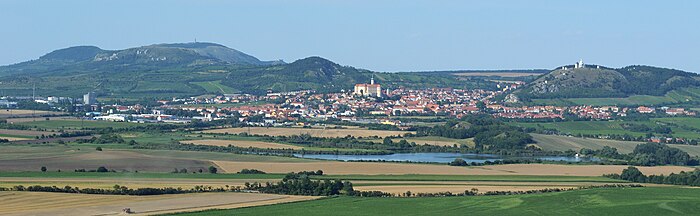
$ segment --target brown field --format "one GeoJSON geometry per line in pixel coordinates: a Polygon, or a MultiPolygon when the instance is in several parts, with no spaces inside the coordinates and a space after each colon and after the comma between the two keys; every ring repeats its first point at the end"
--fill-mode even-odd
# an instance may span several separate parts
{"type": "MultiPolygon", "coordinates": [[[[46,118],[48,117],[38,117],[34,118],[10,118],[6,119],[8,123],[20,123],[24,122],[41,121],[46,121],[46,118]]],[[[68,116],[62,116],[58,117],[49,117],[50,120],[78,120],[77,118],[68,116]]]]}
{"type": "Polygon", "coordinates": [[[260,141],[234,140],[217,140],[210,139],[206,140],[191,140],[181,141],[181,143],[185,143],[199,145],[223,146],[230,146],[228,145],[245,148],[251,147],[255,148],[272,149],[293,149],[297,150],[302,149],[302,147],[291,145],[260,141]]]}
{"type": "MultiPolygon", "coordinates": [[[[459,167],[443,165],[417,164],[388,163],[368,162],[339,162],[331,161],[300,163],[280,163],[244,162],[214,161],[218,166],[228,172],[235,172],[244,168],[261,170],[270,173],[282,173],[295,172],[307,170],[322,170],[326,173],[331,174],[364,174],[369,175],[392,174],[415,174],[464,175],[553,175],[576,176],[600,176],[604,174],[619,173],[628,166],[620,165],[568,165],[546,164],[521,164],[495,165],[475,167],[459,167]]],[[[658,166],[654,167],[638,167],[645,175],[656,174],[663,174],[678,173],[681,171],[691,171],[695,168],[676,166],[658,166]]]]}
{"type": "Polygon", "coordinates": [[[16,141],[27,140],[31,140],[30,138],[26,138],[14,137],[6,137],[0,136],[0,139],[6,139],[10,141],[16,141]]]}
{"type": "Polygon", "coordinates": [[[171,171],[175,168],[179,169],[184,168],[191,170],[206,169],[213,164],[209,161],[205,160],[186,159],[178,158],[154,156],[134,152],[124,151],[115,151],[107,150],[101,151],[82,151],[78,153],[72,153],[68,152],[57,154],[42,154],[30,153],[24,154],[28,157],[0,159],[0,171],[37,171],[40,167],[45,166],[52,171],[60,169],[64,171],[78,169],[95,169],[101,166],[119,171],[124,170],[132,171],[167,172],[171,171]]]}
{"type": "Polygon", "coordinates": [[[62,187],[68,185],[73,187],[110,189],[116,184],[132,188],[142,188],[151,187],[155,188],[168,187],[191,189],[196,185],[210,186],[216,188],[220,187],[224,188],[227,186],[242,186],[247,182],[258,182],[262,183],[279,181],[281,179],[191,179],[167,178],[163,179],[153,178],[127,178],[123,177],[115,178],[104,177],[98,178],[42,178],[20,177],[0,177],[0,187],[5,187],[9,188],[18,185],[30,185],[53,186],[62,187]]]}
{"type": "Polygon", "coordinates": [[[0,109],[0,117],[16,117],[29,116],[36,115],[34,116],[49,115],[59,115],[64,114],[66,113],[49,111],[36,110],[32,110],[12,109],[0,109]]]}
{"type": "Polygon", "coordinates": [[[249,128],[229,128],[208,130],[202,131],[205,133],[221,133],[238,134],[244,132],[257,135],[284,136],[307,134],[316,137],[344,137],[350,135],[356,137],[362,137],[377,136],[381,137],[403,135],[407,133],[414,133],[416,132],[404,131],[369,130],[361,129],[325,129],[299,128],[278,128],[272,127],[268,128],[262,127],[251,127],[249,128]]]}
{"type": "Polygon", "coordinates": [[[73,194],[63,193],[28,192],[0,192],[0,203],[4,204],[0,211],[0,215],[120,215],[123,208],[130,208],[138,215],[148,215],[188,211],[196,211],[215,208],[219,209],[234,208],[290,202],[314,199],[317,197],[246,193],[209,193],[187,194],[140,196],[73,194]]]}
{"type": "Polygon", "coordinates": [[[22,130],[2,129],[0,129],[0,134],[14,135],[27,136],[39,136],[44,135],[46,136],[54,134],[59,134],[56,132],[42,131],[22,130]]]}
{"type": "Polygon", "coordinates": [[[454,75],[459,76],[490,76],[511,77],[515,77],[533,76],[541,75],[537,73],[528,73],[508,72],[474,72],[472,73],[454,73],[454,75]]]}

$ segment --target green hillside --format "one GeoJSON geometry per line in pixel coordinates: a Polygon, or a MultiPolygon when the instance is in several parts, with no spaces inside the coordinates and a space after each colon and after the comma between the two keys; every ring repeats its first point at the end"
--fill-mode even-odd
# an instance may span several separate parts
{"type": "Polygon", "coordinates": [[[355,83],[369,82],[370,78],[374,75],[376,81],[386,88],[401,87],[445,87],[494,89],[496,84],[483,79],[461,80],[451,76],[437,76],[415,73],[379,73],[347,66],[342,66],[326,59],[315,57],[304,58],[288,64],[281,61],[261,61],[254,57],[222,45],[210,43],[188,43],[184,44],[159,44],[113,51],[105,50],[92,46],[79,46],[54,51],[35,60],[0,67],[0,91],[3,95],[20,96],[32,95],[32,88],[36,85],[36,94],[40,96],[66,96],[77,97],[91,91],[104,98],[167,98],[175,96],[193,96],[212,93],[221,94],[242,92],[256,94],[263,94],[269,90],[277,92],[303,90],[315,90],[319,92],[337,92],[341,90],[350,90],[355,83]]]}
{"type": "Polygon", "coordinates": [[[700,87],[700,75],[693,73],[678,70],[646,66],[630,66],[617,69],[595,66],[591,66],[584,68],[573,68],[568,65],[566,69],[559,68],[542,76],[513,93],[523,102],[535,104],[580,105],[649,105],[691,103],[697,103],[700,99],[700,94],[697,94],[700,87]]]}

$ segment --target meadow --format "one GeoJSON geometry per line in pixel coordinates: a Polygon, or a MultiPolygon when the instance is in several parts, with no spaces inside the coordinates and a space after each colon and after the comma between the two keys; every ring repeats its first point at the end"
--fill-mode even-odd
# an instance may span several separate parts
{"type": "Polygon", "coordinates": [[[175,214],[188,216],[209,215],[294,215],[302,214],[307,215],[473,215],[645,215],[685,215],[696,214],[700,209],[700,189],[696,188],[666,187],[645,187],[643,188],[602,188],[538,194],[489,196],[465,197],[398,198],[378,198],[334,197],[310,201],[246,208],[185,213],[175,214]]]}

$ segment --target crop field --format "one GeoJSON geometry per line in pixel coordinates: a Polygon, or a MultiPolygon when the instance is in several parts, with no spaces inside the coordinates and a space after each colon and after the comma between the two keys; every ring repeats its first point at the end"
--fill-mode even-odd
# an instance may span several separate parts
{"type": "Polygon", "coordinates": [[[15,136],[20,137],[32,137],[44,135],[46,136],[54,134],[59,134],[56,132],[40,131],[24,130],[22,130],[2,129],[0,129],[0,134],[15,136]]]}
{"type": "Polygon", "coordinates": [[[41,116],[44,115],[61,115],[65,113],[58,112],[39,110],[35,110],[13,109],[0,109],[0,118],[19,117],[41,116]]]}
{"type": "Polygon", "coordinates": [[[40,131],[22,130],[0,129],[0,139],[8,139],[9,141],[26,140],[30,140],[34,139],[38,136],[42,136],[42,135],[46,136],[54,134],[58,134],[54,132],[40,131]]]}
{"type": "Polygon", "coordinates": [[[620,141],[589,138],[583,138],[563,136],[553,135],[531,134],[533,138],[537,143],[536,145],[544,150],[553,151],[565,151],[570,149],[577,151],[583,148],[596,150],[601,149],[605,146],[616,148],[621,153],[631,153],[637,145],[643,142],[620,141]]]}
{"type": "Polygon", "coordinates": [[[53,120],[80,120],[75,117],[67,116],[59,116],[57,117],[35,117],[11,118],[6,119],[8,123],[13,123],[11,124],[26,122],[46,121],[53,120]]]}
{"type": "Polygon", "coordinates": [[[184,143],[200,145],[225,146],[230,146],[228,145],[245,148],[251,147],[255,148],[272,149],[296,149],[294,150],[302,149],[302,147],[291,145],[259,141],[234,140],[222,140],[209,139],[205,140],[191,140],[181,141],[181,143],[184,143]]]}
{"type": "MultiPolygon", "coordinates": [[[[536,145],[544,150],[553,151],[565,151],[570,149],[577,151],[583,148],[596,150],[601,149],[605,146],[616,148],[618,152],[626,154],[632,152],[637,145],[644,142],[621,141],[600,139],[588,138],[583,138],[553,135],[531,134],[533,138],[537,143],[536,145]]],[[[688,153],[692,156],[700,156],[700,146],[676,144],[667,144],[668,146],[680,149],[688,153]]]]}
{"type": "Polygon", "coordinates": [[[255,206],[315,199],[317,197],[245,193],[205,193],[144,196],[98,195],[82,194],[53,193],[39,192],[0,192],[0,203],[3,203],[3,208],[0,208],[0,214],[5,215],[120,215],[122,208],[129,208],[137,214],[158,214],[182,211],[193,211],[220,208],[234,208],[255,206]]]}
{"type": "Polygon", "coordinates": [[[2,146],[0,149],[8,151],[0,155],[0,171],[35,171],[44,166],[53,171],[59,170],[70,171],[77,169],[95,169],[101,166],[116,170],[164,172],[172,171],[175,168],[185,168],[193,170],[205,169],[214,164],[207,160],[186,159],[178,158],[153,156],[135,152],[106,150],[102,151],[95,151],[94,148],[90,149],[75,147],[70,148],[62,147],[28,147],[2,146]]]}
{"type": "MultiPolygon", "coordinates": [[[[247,162],[213,161],[217,165],[227,172],[234,172],[244,169],[256,169],[271,173],[282,173],[295,172],[307,170],[323,170],[324,173],[342,175],[382,175],[391,174],[395,175],[412,174],[439,175],[552,175],[575,176],[600,176],[604,174],[619,173],[628,166],[616,165],[569,165],[547,164],[520,164],[498,165],[471,167],[460,167],[435,164],[384,163],[376,162],[343,162],[331,161],[296,163],[281,163],[247,162]]],[[[695,169],[689,167],[671,166],[658,166],[654,167],[641,167],[640,169],[646,174],[668,174],[672,172],[691,171],[695,169]]]]}
{"type": "Polygon", "coordinates": [[[64,146],[60,145],[53,146],[35,145],[8,145],[2,144],[0,148],[0,171],[36,171],[45,165],[51,172],[60,169],[64,171],[72,171],[76,169],[95,169],[102,166],[119,171],[123,170],[132,171],[169,172],[176,168],[180,169],[184,168],[191,170],[205,169],[213,165],[212,160],[235,162],[263,162],[267,163],[288,162],[304,163],[312,160],[288,157],[234,154],[229,153],[207,152],[160,150],[130,149],[108,149],[107,145],[101,145],[105,150],[96,152],[95,147],[77,145],[64,146]]]}
{"type": "Polygon", "coordinates": [[[119,122],[105,121],[83,120],[68,120],[62,119],[60,120],[39,121],[25,122],[21,122],[17,124],[22,125],[33,127],[45,129],[79,129],[102,128],[106,128],[110,127],[115,128],[123,128],[132,127],[141,125],[137,123],[119,122]]]}
{"type": "Polygon", "coordinates": [[[238,134],[244,132],[257,135],[284,136],[307,134],[316,137],[345,137],[349,135],[356,137],[362,137],[377,136],[381,137],[392,136],[401,136],[407,133],[414,133],[416,132],[404,131],[371,130],[359,129],[323,129],[301,128],[288,128],[272,127],[268,128],[262,127],[250,127],[248,128],[231,128],[207,130],[203,131],[203,133],[238,134]]]}
{"type": "Polygon", "coordinates": [[[302,202],[226,210],[215,210],[200,212],[177,214],[190,216],[211,215],[295,215],[302,211],[306,215],[355,215],[359,214],[370,215],[466,215],[539,215],[688,215],[695,214],[700,211],[700,189],[696,188],[666,187],[662,188],[652,187],[643,188],[603,188],[539,194],[493,196],[459,197],[407,198],[368,198],[346,197],[329,198],[302,202]]]}

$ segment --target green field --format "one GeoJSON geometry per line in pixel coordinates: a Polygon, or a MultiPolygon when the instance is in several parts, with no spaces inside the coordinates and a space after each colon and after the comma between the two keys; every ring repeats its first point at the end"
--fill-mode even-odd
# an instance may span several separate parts
{"type": "Polygon", "coordinates": [[[658,118],[654,119],[654,121],[670,123],[675,124],[679,126],[683,126],[695,129],[700,130],[700,118],[692,117],[671,117],[667,118],[658,118]]]}
{"type": "Polygon", "coordinates": [[[318,215],[692,215],[700,212],[700,189],[696,188],[664,187],[649,187],[645,188],[605,188],[538,194],[465,197],[405,198],[374,198],[336,197],[310,201],[226,210],[213,210],[200,212],[176,214],[193,216],[202,215],[318,215]]]}
{"type": "Polygon", "coordinates": [[[197,82],[192,82],[192,83],[205,89],[205,91],[209,93],[213,93],[230,94],[238,92],[240,92],[228,86],[221,84],[221,80],[215,80],[217,81],[197,82]]]}
{"type": "Polygon", "coordinates": [[[637,145],[643,142],[620,141],[589,138],[583,138],[563,136],[553,135],[531,134],[533,140],[537,142],[536,145],[547,151],[560,151],[573,150],[577,151],[583,148],[597,150],[607,146],[615,148],[621,153],[631,153],[637,145]]]}

